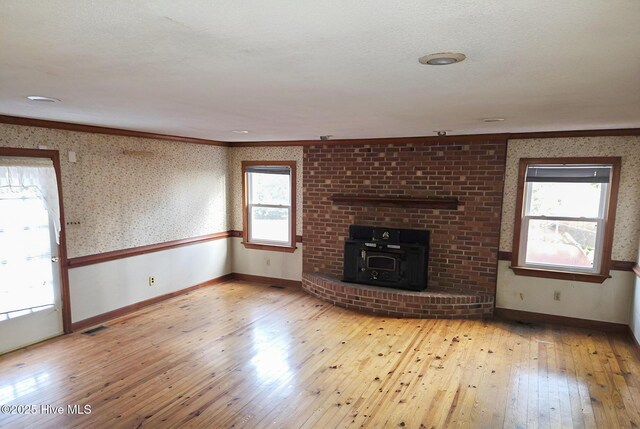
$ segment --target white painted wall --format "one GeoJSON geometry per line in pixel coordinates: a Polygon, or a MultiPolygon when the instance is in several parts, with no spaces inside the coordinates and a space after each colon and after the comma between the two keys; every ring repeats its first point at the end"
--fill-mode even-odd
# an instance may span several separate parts
{"type": "Polygon", "coordinates": [[[69,277],[71,301],[72,321],[76,322],[132,304],[199,284],[231,272],[230,251],[230,239],[220,239],[122,259],[76,268],[69,270],[69,277]],[[148,276],[154,276],[157,283],[153,286],[148,285],[148,276]]]}
{"type": "Polygon", "coordinates": [[[531,312],[583,319],[625,324],[630,322],[630,310],[629,305],[633,296],[632,284],[635,276],[633,272],[619,271],[611,271],[611,278],[601,284],[541,278],[515,275],[509,267],[510,261],[499,261],[496,307],[531,312]],[[560,292],[560,301],[554,301],[554,291],[560,292]]]}
{"type": "Polygon", "coordinates": [[[250,249],[245,248],[241,238],[231,238],[231,248],[232,270],[236,273],[301,281],[302,269],[302,244],[297,242],[297,249],[292,253],[250,249]]]}

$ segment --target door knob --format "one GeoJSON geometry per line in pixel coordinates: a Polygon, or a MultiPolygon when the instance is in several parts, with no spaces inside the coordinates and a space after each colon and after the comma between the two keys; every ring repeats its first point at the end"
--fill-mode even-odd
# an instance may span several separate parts
{"type": "Polygon", "coordinates": [[[53,257],[52,256],[51,261],[55,263],[55,262],[59,262],[60,258],[58,257],[53,257]]]}

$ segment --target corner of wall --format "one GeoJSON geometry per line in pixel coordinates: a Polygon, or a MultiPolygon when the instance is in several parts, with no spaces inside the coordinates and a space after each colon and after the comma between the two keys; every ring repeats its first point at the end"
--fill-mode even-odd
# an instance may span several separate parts
{"type": "MultiPolygon", "coordinates": [[[[229,150],[227,159],[228,183],[229,196],[227,209],[229,230],[242,230],[242,196],[241,161],[248,160],[258,161],[265,160],[295,160],[297,164],[297,182],[296,197],[298,204],[296,216],[297,234],[302,235],[302,191],[303,151],[302,146],[280,147],[266,147],[262,146],[250,147],[232,147],[229,150]]],[[[242,245],[240,238],[230,238],[230,255],[232,272],[235,273],[300,281],[302,270],[302,245],[298,243],[298,249],[292,253],[277,252],[261,250],[247,249],[242,245]]]]}

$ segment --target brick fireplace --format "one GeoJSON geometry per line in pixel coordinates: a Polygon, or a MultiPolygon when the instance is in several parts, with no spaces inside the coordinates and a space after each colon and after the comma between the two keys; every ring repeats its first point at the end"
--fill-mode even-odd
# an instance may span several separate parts
{"type": "MultiPolygon", "coordinates": [[[[478,303],[491,311],[496,288],[497,263],[506,147],[505,140],[468,141],[445,138],[439,141],[427,140],[398,144],[315,145],[304,147],[303,191],[304,195],[303,232],[305,247],[303,255],[303,286],[310,292],[339,305],[350,306],[343,302],[321,295],[330,293],[326,288],[337,290],[353,301],[353,295],[385,293],[385,290],[351,289],[357,286],[341,283],[344,241],[350,224],[427,230],[432,233],[428,275],[429,286],[423,294],[423,317],[438,316],[439,307],[461,303],[475,305],[473,314],[477,314],[478,303]],[[429,294],[438,298],[430,299],[429,294]]],[[[419,292],[412,292],[409,297],[395,295],[395,300],[389,301],[395,310],[377,312],[387,314],[401,314],[404,306],[420,298],[419,292]]],[[[454,308],[450,314],[465,317],[464,309],[454,308]]]]}

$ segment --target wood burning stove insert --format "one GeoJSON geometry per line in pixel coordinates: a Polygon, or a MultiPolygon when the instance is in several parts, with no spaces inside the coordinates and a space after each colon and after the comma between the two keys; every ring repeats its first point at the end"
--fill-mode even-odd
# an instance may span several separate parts
{"type": "Polygon", "coordinates": [[[356,225],[350,225],[349,230],[349,238],[345,241],[343,277],[343,281],[386,287],[419,291],[426,289],[427,285],[428,260],[429,252],[429,231],[421,230],[397,229],[356,225]]]}

